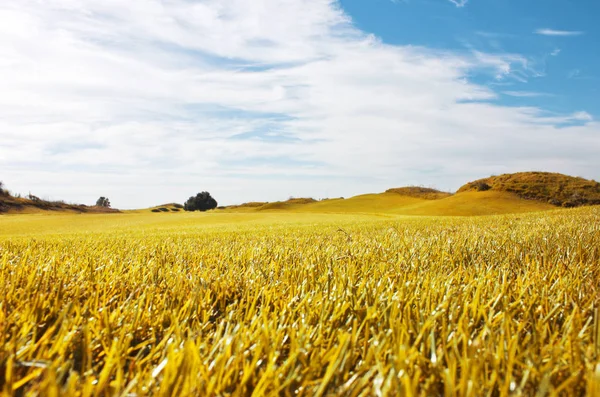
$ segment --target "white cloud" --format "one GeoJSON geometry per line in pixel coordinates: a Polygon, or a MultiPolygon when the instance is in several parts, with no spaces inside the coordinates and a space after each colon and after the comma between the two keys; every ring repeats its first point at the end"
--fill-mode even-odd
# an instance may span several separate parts
{"type": "Polygon", "coordinates": [[[537,29],[535,32],[536,34],[550,36],[576,36],[581,35],[584,33],[581,31],[574,31],[558,30],[552,29],[545,28],[541,29],[537,29]]]}
{"type": "Polygon", "coordinates": [[[457,7],[463,7],[467,4],[469,0],[448,0],[452,3],[457,7]]]}
{"type": "Polygon", "coordinates": [[[526,98],[537,97],[545,96],[549,96],[550,94],[538,92],[522,91],[503,91],[502,93],[509,96],[526,98]]]}
{"type": "Polygon", "coordinates": [[[550,54],[552,56],[558,56],[560,54],[561,50],[562,49],[557,48],[553,50],[550,54]]]}
{"type": "Polygon", "coordinates": [[[281,199],[292,195],[345,196],[407,184],[425,184],[453,190],[465,181],[495,173],[532,169],[546,169],[599,178],[588,171],[600,169],[595,150],[599,124],[583,114],[548,116],[539,109],[503,107],[487,102],[498,95],[488,87],[470,82],[471,74],[489,73],[490,78],[523,81],[532,73],[526,58],[516,54],[456,53],[411,46],[392,46],[354,28],[335,0],[294,1],[290,0],[206,0],[202,2],[145,0],[47,0],[8,0],[0,3],[0,167],[3,179],[12,190],[91,203],[100,195],[110,196],[113,205],[128,208],[181,200],[198,190],[209,190],[221,203],[281,199]],[[576,121],[585,125],[563,126],[576,121]]]}

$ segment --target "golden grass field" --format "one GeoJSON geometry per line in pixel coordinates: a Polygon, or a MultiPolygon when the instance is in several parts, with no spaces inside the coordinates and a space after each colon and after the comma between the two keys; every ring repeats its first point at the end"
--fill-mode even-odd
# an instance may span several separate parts
{"type": "Polygon", "coordinates": [[[429,204],[391,196],[381,198],[378,209],[344,200],[313,203],[308,207],[261,211],[254,209],[212,211],[208,213],[155,213],[136,211],[119,214],[7,215],[0,217],[0,383],[3,395],[75,396],[212,395],[356,396],[419,395],[477,396],[482,395],[600,395],[600,207],[593,207],[524,213],[547,208],[545,204],[526,202],[497,204],[502,199],[479,193],[477,206],[460,194],[452,206],[440,199],[429,204]],[[512,212],[521,214],[467,217],[411,216],[405,214],[455,215],[512,212]]]}

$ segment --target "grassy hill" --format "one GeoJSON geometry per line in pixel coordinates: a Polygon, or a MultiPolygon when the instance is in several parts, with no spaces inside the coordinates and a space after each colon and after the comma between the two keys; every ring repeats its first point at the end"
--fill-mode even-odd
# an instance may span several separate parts
{"type": "Polygon", "coordinates": [[[466,216],[489,215],[542,211],[556,209],[553,205],[542,202],[530,200],[525,200],[514,194],[507,192],[486,191],[484,192],[465,192],[453,195],[443,199],[435,200],[430,200],[411,206],[400,208],[395,212],[400,214],[409,215],[446,216],[466,216]]]}
{"type": "Polygon", "coordinates": [[[239,212],[270,211],[283,211],[303,213],[371,213],[399,215],[446,216],[469,216],[518,213],[552,210],[558,205],[571,206],[599,203],[594,196],[597,183],[580,178],[569,177],[561,174],[539,173],[532,172],[506,175],[487,178],[472,182],[464,186],[455,194],[443,192],[434,189],[414,186],[389,189],[385,193],[360,195],[346,199],[331,199],[318,201],[311,199],[292,199],[287,201],[270,203],[249,203],[245,205],[228,207],[228,211],[239,212]]]}
{"type": "Polygon", "coordinates": [[[46,212],[86,213],[118,213],[119,210],[110,208],[95,206],[89,206],[77,204],[69,204],[62,201],[52,201],[42,200],[34,196],[32,199],[28,198],[14,197],[3,191],[0,195],[0,214],[26,214],[46,212]]]}
{"type": "Polygon", "coordinates": [[[421,187],[415,186],[407,186],[409,187],[404,187],[388,189],[385,193],[394,193],[402,195],[430,200],[435,200],[448,197],[452,195],[451,193],[445,192],[440,191],[432,188],[421,187]]]}
{"type": "MultiPolygon", "coordinates": [[[[219,211],[232,212],[266,212],[323,213],[386,214],[397,215],[458,216],[487,215],[552,210],[558,206],[567,207],[600,204],[600,183],[582,178],[555,173],[539,172],[523,172],[489,177],[470,182],[461,187],[455,195],[430,188],[411,186],[388,189],[385,193],[359,195],[347,199],[341,198],[318,200],[311,198],[292,198],[286,201],[272,202],[252,202],[225,207],[219,207],[219,211]]],[[[5,190],[0,190],[0,213],[25,213],[55,211],[76,212],[119,212],[111,209],[46,201],[12,197],[5,190]]],[[[174,213],[183,211],[183,206],[175,203],[170,203],[134,212],[174,213]]]]}
{"type": "Polygon", "coordinates": [[[520,172],[522,173],[506,174],[480,179],[466,184],[459,189],[457,193],[489,191],[513,193],[523,199],[542,201],[556,206],[571,207],[600,204],[600,183],[582,178],[569,176],[557,173],[539,172],[520,172]]]}
{"type": "Polygon", "coordinates": [[[437,199],[413,197],[388,192],[377,194],[368,194],[356,196],[348,199],[333,199],[301,203],[297,202],[277,202],[255,207],[227,208],[227,212],[281,212],[304,213],[352,213],[375,214],[405,215],[448,216],[467,216],[518,213],[549,210],[554,209],[553,205],[537,201],[523,199],[512,193],[504,192],[486,191],[488,192],[466,192],[437,199]]]}

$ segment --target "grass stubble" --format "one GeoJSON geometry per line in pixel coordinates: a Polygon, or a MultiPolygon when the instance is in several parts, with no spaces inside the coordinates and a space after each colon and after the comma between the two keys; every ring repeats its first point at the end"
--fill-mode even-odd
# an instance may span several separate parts
{"type": "Polygon", "coordinates": [[[77,396],[192,395],[376,396],[399,395],[600,395],[600,318],[599,313],[600,211],[599,207],[528,214],[462,218],[429,217],[386,219],[259,224],[198,228],[189,223],[170,230],[136,228],[113,231],[0,237],[0,388],[3,395],[77,396]]]}

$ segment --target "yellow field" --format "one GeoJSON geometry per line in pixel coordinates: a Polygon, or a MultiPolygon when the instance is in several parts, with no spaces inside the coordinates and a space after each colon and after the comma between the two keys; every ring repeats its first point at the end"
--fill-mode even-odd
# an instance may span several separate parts
{"type": "Polygon", "coordinates": [[[548,395],[600,394],[600,273],[600,207],[481,217],[407,217],[388,210],[378,214],[281,211],[186,213],[135,213],[96,215],[12,215],[0,217],[0,383],[3,395],[180,395],[282,395],[297,396],[350,395],[548,395]]]}

